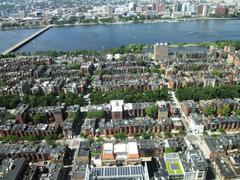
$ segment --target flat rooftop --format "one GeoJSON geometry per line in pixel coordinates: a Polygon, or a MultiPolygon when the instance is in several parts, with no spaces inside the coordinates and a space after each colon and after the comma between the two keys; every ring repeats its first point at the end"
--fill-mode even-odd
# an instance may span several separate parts
{"type": "Polygon", "coordinates": [[[143,166],[142,165],[139,165],[135,166],[126,166],[104,167],[100,167],[92,168],[91,170],[91,174],[99,179],[127,179],[138,178],[143,179],[144,175],[145,175],[145,171],[143,166]]]}
{"type": "Polygon", "coordinates": [[[178,154],[179,153],[165,153],[164,156],[165,163],[167,171],[169,175],[182,175],[183,173],[183,169],[180,158],[178,154]]]}

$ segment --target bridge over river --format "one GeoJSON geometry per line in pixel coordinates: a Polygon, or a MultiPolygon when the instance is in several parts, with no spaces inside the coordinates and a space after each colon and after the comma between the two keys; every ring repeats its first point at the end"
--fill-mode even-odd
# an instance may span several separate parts
{"type": "Polygon", "coordinates": [[[49,25],[44,28],[36,32],[28,37],[24,39],[12,46],[1,53],[2,55],[6,55],[14,51],[22,46],[35,38],[46,31],[52,27],[52,25],[49,25]]]}

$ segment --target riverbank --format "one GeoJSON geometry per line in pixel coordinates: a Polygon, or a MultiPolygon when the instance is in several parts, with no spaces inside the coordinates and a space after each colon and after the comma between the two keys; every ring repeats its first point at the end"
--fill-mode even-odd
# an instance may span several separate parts
{"type": "MultiPolygon", "coordinates": [[[[239,20],[236,18],[225,18],[207,17],[197,17],[199,18],[194,17],[192,18],[186,18],[168,19],[156,19],[152,20],[134,21],[122,21],[118,22],[104,23],[99,21],[98,23],[85,23],[67,24],[58,25],[56,24],[52,24],[53,27],[61,27],[78,26],[83,26],[102,25],[109,25],[134,24],[145,24],[164,23],[175,23],[185,21],[196,21],[207,20],[205,21],[212,20],[239,20]]],[[[43,28],[47,26],[48,25],[43,25],[45,26],[30,26],[16,27],[12,27],[0,28],[0,31],[10,30],[33,29],[43,28]]]]}
{"type": "Polygon", "coordinates": [[[80,26],[84,26],[101,25],[116,25],[133,24],[148,24],[165,23],[176,23],[186,21],[196,21],[207,20],[205,21],[212,20],[239,20],[236,18],[221,18],[207,17],[205,18],[189,18],[171,19],[161,19],[151,20],[137,21],[139,22],[133,21],[116,22],[108,23],[104,23],[100,22],[96,23],[84,23],[68,24],[58,25],[54,24],[53,27],[63,27],[80,26]]]}
{"type": "Polygon", "coordinates": [[[0,28],[0,31],[15,30],[22,30],[27,29],[25,30],[30,29],[37,29],[44,28],[48,25],[45,25],[41,26],[28,26],[18,27],[14,27],[0,28]]]}

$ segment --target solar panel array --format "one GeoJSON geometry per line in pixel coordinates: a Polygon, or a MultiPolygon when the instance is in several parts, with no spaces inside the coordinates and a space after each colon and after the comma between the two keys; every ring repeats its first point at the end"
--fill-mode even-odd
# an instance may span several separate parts
{"type": "Polygon", "coordinates": [[[179,166],[173,163],[170,163],[170,166],[172,170],[178,170],[179,167],[177,167],[179,166]]]}
{"type": "Polygon", "coordinates": [[[93,168],[91,171],[91,173],[99,177],[99,176],[103,177],[118,176],[122,177],[121,176],[127,177],[136,176],[142,177],[144,173],[144,167],[142,166],[120,166],[118,167],[101,167],[93,168]]]}

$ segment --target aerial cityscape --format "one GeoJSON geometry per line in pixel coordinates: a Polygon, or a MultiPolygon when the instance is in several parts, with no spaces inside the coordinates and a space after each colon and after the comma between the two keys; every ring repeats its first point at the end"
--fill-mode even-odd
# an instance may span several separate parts
{"type": "Polygon", "coordinates": [[[240,0],[19,0],[0,0],[0,180],[240,180],[240,0]]]}

